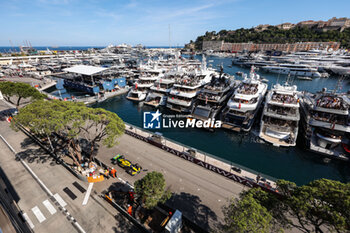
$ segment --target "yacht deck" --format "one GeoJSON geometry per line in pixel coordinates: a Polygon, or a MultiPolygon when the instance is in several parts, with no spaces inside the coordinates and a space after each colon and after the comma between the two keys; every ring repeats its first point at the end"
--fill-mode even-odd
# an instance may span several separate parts
{"type": "Polygon", "coordinates": [[[293,146],[296,144],[291,144],[286,142],[283,140],[282,140],[269,136],[262,132],[260,136],[262,139],[270,143],[271,143],[275,146],[283,146],[287,147],[289,146],[293,146]]]}

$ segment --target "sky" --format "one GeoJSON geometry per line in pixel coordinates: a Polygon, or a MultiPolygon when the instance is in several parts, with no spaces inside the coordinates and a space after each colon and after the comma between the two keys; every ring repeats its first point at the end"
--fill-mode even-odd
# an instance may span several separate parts
{"type": "Polygon", "coordinates": [[[262,24],[276,25],[285,22],[296,23],[303,20],[327,20],[332,17],[350,17],[350,0],[289,0],[171,0],[54,0],[0,0],[0,46],[11,46],[11,41],[14,46],[23,45],[24,40],[30,41],[33,46],[106,46],[110,44],[118,44],[125,43],[133,45],[140,44],[151,46],[182,46],[208,31],[232,30],[240,28],[249,28],[262,24]]]}

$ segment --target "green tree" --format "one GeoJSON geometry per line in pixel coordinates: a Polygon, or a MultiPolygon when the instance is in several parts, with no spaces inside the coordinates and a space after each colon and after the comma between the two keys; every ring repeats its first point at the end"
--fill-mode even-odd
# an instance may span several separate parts
{"type": "Polygon", "coordinates": [[[272,216],[266,208],[260,204],[258,200],[254,198],[253,193],[247,193],[240,199],[231,199],[228,205],[223,207],[224,220],[224,224],[218,228],[220,232],[235,232],[239,233],[248,232],[252,232],[269,233],[273,231],[273,220],[272,216]]]}
{"type": "Polygon", "coordinates": [[[159,203],[163,203],[170,198],[171,194],[170,191],[165,189],[166,187],[166,183],[163,174],[155,171],[152,172],[148,173],[147,174],[147,175],[141,179],[136,181],[135,184],[135,190],[136,194],[140,197],[144,205],[147,209],[150,209],[154,207],[159,203]]]}
{"type": "Polygon", "coordinates": [[[280,29],[273,26],[269,26],[266,30],[262,31],[256,31],[252,28],[248,29],[241,28],[234,31],[221,30],[217,34],[215,31],[211,32],[206,32],[203,36],[198,36],[195,42],[196,49],[201,49],[202,43],[203,41],[214,40],[220,39],[226,42],[239,43],[247,42],[262,43],[290,43],[310,41],[336,41],[341,42],[341,46],[345,48],[350,48],[350,27],[341,32],[338,30],[322,31],[314,28],[300,27],[295,27],[291,29],[287,30],[280,29]]]}
{"type": "Polygon", "coordinates": [[[304,232],[324,232],[325,229],[328,232],[344,232],[350,229],[350,184],[346,184],[336,181],[325,179],[320,179],[299,187],[292,182],[282,180],[277,183],[279,188],[285,196],[286,198],[282,199],[282,205],[284,206],[285,216],[291,215],[296,221],[290,221],[290,225],[296,227],[304,232]]]}
{"type": "Polygon", "coordinates": [[[0,85],[0,90],[2,93],[5,99],[11,103],[16,104],[17,109],[18,108],[22,99],[31,98],[32,102],[34,100],[41,99],[45,98],[45,95],[40,93],[37,89],[29,85],[30,84],[23,83],[17,82],[19,83],[9,82],[1,82],[0,85]],[[10,99],[14,97],[17,97],[16,103],[15,103],[10,99]]]}
{"type": "Polygon", "coordinates": [[[19,123],[28,128],[38,136],[47,138],[50,144],[52,149],[54,149],[51,141],[55,138],[63,138],[66,143],[70,156],[76,165],[81,164],[82,160],[81,138],[85,138],[87,142],[84,146],[89,148],[84,151],[86,156],[91,160],[94,154],[93,154],[98,142],[102,141],[103,144],[109,147],[113,147],[118,142],[117,138],[124,133],[125,126],[122,120],[114,113],[101,109],[96,109],[87,107],[82,103],[78,103],[67,101],[52,100],[48,101],[40,100],[26,106],[20,110],[18,115],[14,117],[14,124],[19,123]]]}
{"type": "Polygon", "coordinates": [[[297,186],[295,183],[283,180],[277,181],[278,190],[280,190],[281,197],[274,194],[268,193],[262,190],[252,189],[241,194],[242,198],[252,195],[256,201],[266,208],[273,218],[273,223],[275,229],[282,228],[296,228],[305,233],[314,232],[318,233],[327,232],[346,232],[350,230],[350,184],[346,184],[336,181],[321,179],[302,186],[297,186]]]}

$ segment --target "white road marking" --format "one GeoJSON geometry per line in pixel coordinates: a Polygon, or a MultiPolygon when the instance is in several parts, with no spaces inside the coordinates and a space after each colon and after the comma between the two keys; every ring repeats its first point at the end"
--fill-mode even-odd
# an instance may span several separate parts
{"type": "Polygon", "coordinates": [[[57,193],[53,195],[59,204],[63,207],[64,207],[68,204],[61,198],[61,196],[57,193]]]}
{"type": "Polygon", "coordinates": [[[86,205],[90,196],[92,189],[94,183],[90,183],[88,187],[88,189],[83,201],[82,205],[86,205]]]}
{"type": "Polygon", "coordinates": [[[23,213],[23,216],[24,218],[28,223],[31,229],[35,228],[34,227],[34,225],[26,213],[23,213]]]}
{"type": "MultiPolygon", "coordinates": [[[[61,204],[67,205],[63,200],[58,194],[56,196],[52,194],[52,193],[47,187],[39,178],[28,165],[27,163],[23,161],[23,159],[19,157],[20,160],[22,164],[34,178],[40,185],[49,196],[51,196],[55,197],[56,201],[58,201],[60,204],[63,209],[64,209],[64,206],[61,204]],[[61,203],[58,200],[58,198],[60,199],[61,203]]],[[[17,156],[17,153],[12,147],[1,134],[0,137],[6,144],[15,155],[17,156]]],[[[76,220],[74,223],[74,224],[78,229],[81,233],[85,233],[85,231],[76,220]]],[[[6,101],[5,103],[7,103],[6,101]]],[[[34,225],[33,226],[34,228],[34,225]]]]}
{"type": "Polygon", "coordinates": [[[37,206],[36,206],[31,209],[34,214],[38,220],[39,222],[40,223],[41,223],[47,219],[45,217],[37,206]]]}
{"type": "Polygon", "coordinates": [[[56,213],[57,212],[55,208],[53,206],[49,201],[50,200],[46,200],[44,201],[43,202],[43,203],[50,213],[52,215],[56,213]]]}

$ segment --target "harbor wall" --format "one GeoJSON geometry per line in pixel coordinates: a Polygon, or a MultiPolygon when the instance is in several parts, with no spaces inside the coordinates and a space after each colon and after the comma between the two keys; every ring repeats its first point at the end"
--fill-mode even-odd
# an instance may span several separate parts
{"type": "Polygon", "coordinates": [[[314,49],[322,49],[326,48],[336,50],[340,48],[340,42],[309,42],[287,43],[283,43],[285,44],[279,43],[264,44],[248,43],[227,43],[223,41],[203,41],[202,50],[226,51],[235,52],[249,51],[249,52],[274,50],[278,51],[291,52],[306,51],[314,49]]]}

